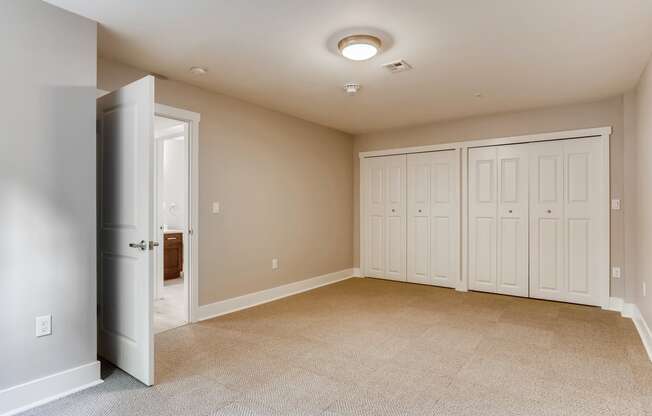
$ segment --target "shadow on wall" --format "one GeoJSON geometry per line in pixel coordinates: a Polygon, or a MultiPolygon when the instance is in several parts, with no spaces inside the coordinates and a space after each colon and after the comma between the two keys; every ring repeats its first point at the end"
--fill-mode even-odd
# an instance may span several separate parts
{"type": "Polygon", "coordinates": [[[3,127],[3,153],[0,165],[0,216],[4,228],[0,256],[0,303],[4,312],[0,324],[0,333],[12,335],[3,338],[0,347],[0,389],[71,367],[95,360],[96,258],[95,139],[87,134],[94,131],[95,87],[55,87],[27,90],[4,114],[11,124],[3,127]],[[38,339],[34,338],[34,317],[47,314],[53,315],[52,336],[38,339]],[[44,360],[35,366],[36,357],[51,357],[54,350],[61,357],[44,360]],[[33,103],[39,103],[39,107],[32,108],[33,103]]]}

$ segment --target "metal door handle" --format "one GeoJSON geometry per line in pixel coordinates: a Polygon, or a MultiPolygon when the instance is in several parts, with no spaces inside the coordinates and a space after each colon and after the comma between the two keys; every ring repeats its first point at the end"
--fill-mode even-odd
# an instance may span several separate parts
{"type": "Polygon", "coordinates": [[[514,212],[510,209],[509,211],[508,209],[508,213],[512,214],[510,213],[514,212]]]}
{"type": "Polygon", "coordinates": [[[547,211],[548,214],[551,214],[552,211],[549,209],[547,211]]]}
{"type": "Polygon", "coordinates": [[[154,247],[158,247],[159,245],[160,244],[156,241],[149,241],[149,250],[153,250],[154,247]]]}
{"type": "Polygon", "coordinates": [[[140,249],[142,251],[144,251],[148,249],[148,244],[145,240],[141,240],[140,243],[129,243],[129,247],[140,249]]]}
{"type": "Polygon", "coordinates": [[[420,213],[423,211],[420,209],[417,211],[420,213]]]}
{"type": "Polygon", "coordinates": [[[390,210],[394,213],[395,213],[395,209],[390,210]]]}

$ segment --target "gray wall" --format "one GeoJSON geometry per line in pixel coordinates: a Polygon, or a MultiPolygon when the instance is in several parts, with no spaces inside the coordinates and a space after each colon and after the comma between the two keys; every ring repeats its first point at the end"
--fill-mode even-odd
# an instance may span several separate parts
{"type": "Polygon", "coordinates": [[[3,82],[0,103],[0,209],[2,236],[0,244],[0,390],[96,360],[96,316],[95,165],[96,23],[36,0],[1,0],[0,5],[0,78],[3,82]],[[53,315],[53,336],[35,338],[35,316],[53,315]]]}
{"type": "Polygon", "coordinates": [[[635,279],[627,281],[627,301],[636,304],[648,325],[652,324],[652,248],[652,179],[652,61],[651,59],[634,91],[626,95],[626,125],[628,129],[628,140],[626,144],[626,151],[627,161],[625,171],[625,177],[627,185],[626,191],[628,200],[626,222],[626,235],[628,268],[632,270],[635,279]],[[642,284],[647,284],[647,296],[643,296],[642,284]]]}

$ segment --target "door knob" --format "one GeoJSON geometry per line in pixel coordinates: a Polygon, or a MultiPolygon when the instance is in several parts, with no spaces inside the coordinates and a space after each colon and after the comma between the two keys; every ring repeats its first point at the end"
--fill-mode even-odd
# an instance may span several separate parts
{"type": "Polygon", "coordinates": [[[549,209],[547,211],[548,214],[551,214],[552,211],[549,209]]]}
{"type": "Polygon", "coordinates": [[[149,245],[148,246],[149,250],[153,250],[154,247],[158,247],[159,245],[160,244],[156,241],[149,241],[149,245]]]}
{"type": "Polygon", "coordinates": [[[396,212],[395,209],[390,210],[394,213],[396,212]]]}
{"type": "Polygon", "coordinates": [[[148,249],[149,245],[145,240],[141,240],[140,243],[129,243],[129,247],[140,249],[142,251],[144,251],[148,249]]]}
{"type": "Polygon", "coordinates": [[[510,208],[510,210],[508,210],[508,213],[511,214],[513,212],[510,208]]]}
{"type": "Polygon", "coordinates": [[[423,211],[420,209],[417,211],[420,213],[423,211]]]}

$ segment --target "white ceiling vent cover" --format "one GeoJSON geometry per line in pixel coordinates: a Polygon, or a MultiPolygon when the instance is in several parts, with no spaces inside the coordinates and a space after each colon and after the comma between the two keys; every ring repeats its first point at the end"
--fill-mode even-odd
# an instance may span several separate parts
{"type": "Polygon", "coordinates": [[[388,63],[382,65],[383,68],[385,68],[392,73],[397,73],[407,71],[412,69],[412,66],[409,64],[404,60],[400,60],[388,63]]]}

